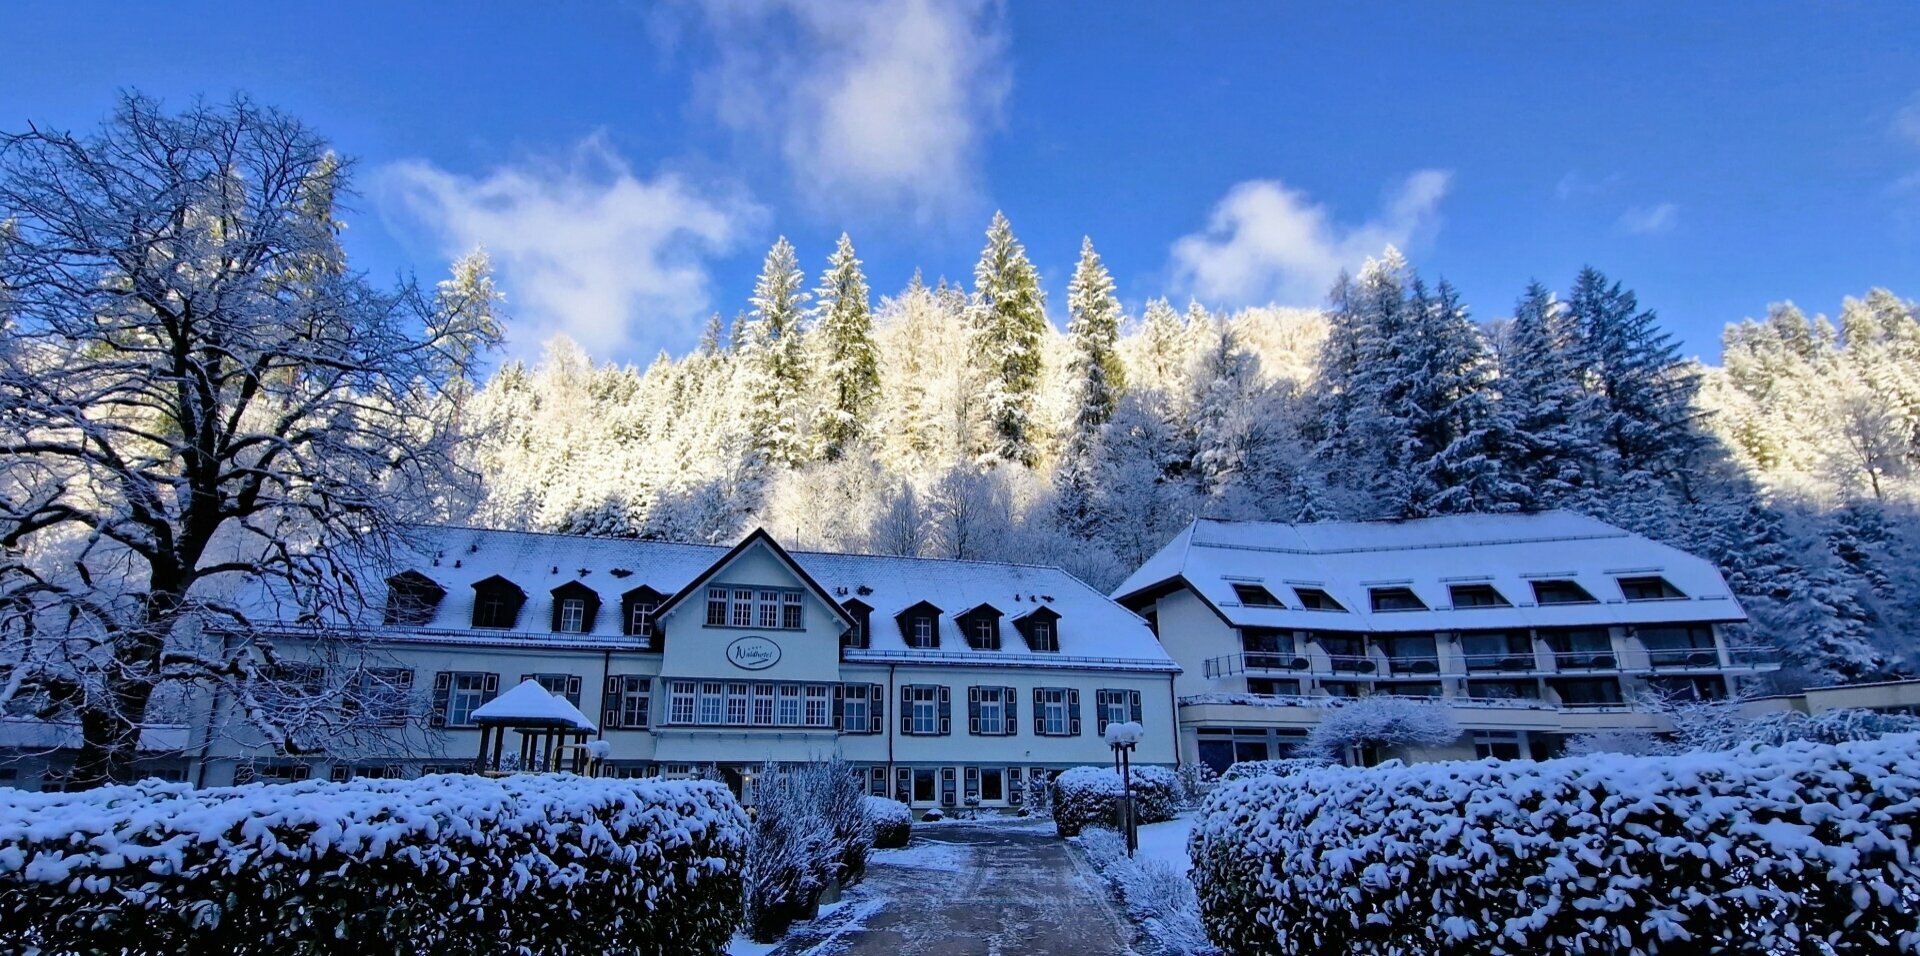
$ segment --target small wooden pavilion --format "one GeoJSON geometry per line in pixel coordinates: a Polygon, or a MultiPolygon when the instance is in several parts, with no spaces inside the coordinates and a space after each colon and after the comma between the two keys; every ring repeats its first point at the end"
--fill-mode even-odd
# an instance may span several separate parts
{"type": "Polygon", "coordinates": [[[550,692],[530,678],[473,711],[472,720],[481,728],[477,768],[486,775],[519,772],[558,772],[564,768],[576,773],[588,772],[594,762],[588,739],[598,728],[567,700],[550,692]],[[502,771],[505,736],[510,729],[520,735],[518,769],[502,771]]]}

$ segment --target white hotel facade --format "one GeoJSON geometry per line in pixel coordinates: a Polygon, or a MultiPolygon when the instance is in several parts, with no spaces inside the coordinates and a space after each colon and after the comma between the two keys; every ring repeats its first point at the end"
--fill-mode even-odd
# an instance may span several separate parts
{"type": "MultiPolygon", "coordinates": [[[[607,770],[624,775],[682,775],[713,767],[747,795],[761,763],[838,756],[860,768],[870,790],[924,807],[1015,807],[1032,780],[1070,766],[1110,764],[1105,724],[1136,719],[1147,728],[1134,762],[1167,766],[1281,757],[1333,708],[1370,695],[1406,695],[1445,703],[1464,731],[1454,745],[1408,753],[1354,754],[1358,758],[1546,757],[1582,731],[1667,729],[1644,695],[1718,696],[1777,667],[1772,651],[1739,641],[1742,610],[1710,563],[1580,515],[1552,513],[1302,525],[1196,520],[1107,597],[1055,567],[788,551],[762,530],[731,547],[458,528],[428,529],[380,575],[387,589],[347,625],[365,651],[356,666],[372,737],[320,757],[280,753],[253,734],[226,698],[193,701],[180,722],[147,730],[145,770],[210,786],[251,779],[399,775],[472,768],[482,739],[473,711],[530,678],[579,708],[608,754],[607,770]]],[[[0,719],[0,786],[53,787],[72,754],[71,730],[39,721],[0,719]]],[[[286,658],[313,644],[312,629],[263,616],[286,658]]],[[[1920,682],[1876,687],[1864,706],[1920,704],[1920,682]]],[[[1772,705],[1817,710],[1825,698],[1811,692],[1772,705]]]]}
{"type": "Polygon", "coordinates": [[[1575,513],[1463,515],[1416,520],[1301,524],[1197,520],[1129,577],[1113,596],[1149,620],[1182,670],[1175,679],[1182,756],[1220,768],[1236,761],[1281,756],[1335,706],[1366,695],[1400,695],[1446,704],[1464,733],[1451,747],[1355,757],[1420,759],[1549,757],[1559,753],[1568,735],[1607,730],[1662,732],[1671,728],[1644,704],[1648,697],[1718,698],[1780,665],[1773,649],[1745,644],[1737,635],[1745,614],[1716,568],[1701,558],[1575,513]]]}

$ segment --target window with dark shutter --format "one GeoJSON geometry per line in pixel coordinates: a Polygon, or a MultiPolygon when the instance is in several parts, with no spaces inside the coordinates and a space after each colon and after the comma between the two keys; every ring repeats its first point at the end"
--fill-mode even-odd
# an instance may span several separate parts
{"type": "Polygon", "coordinates": [[[950,687],[941,684],[938,689],[939,706],[940,712],[938,733],[943,736],[951,734],[952,717],[950,687]]]}
{"type": "Polygon", "coordinates": [[[884,729],[883,719],[884,701],[885,697],[883,685],[873,683],[870,687],[870,698],[872,710],[870,717],[871,732],[877,734],[882,733],[884,729]]]}
{"type": "Polygon", "coordinates": [[[1003,733],[1010,736],[1017,735],[1018,731],[1017,698],[1016,688],[1008,686],[1001,688],[1006,711],[1004,716],[1003,733]]]}
{"type": "Polygon", "coordinates": [[[1129,696],[1129,702],[1130,720],[1140,724],[1143,720],[1142,696],[1140,691],[1133,690],[1127,692],[1129,696]]]}
{"type": "Polygon", "coordinates": [[[1067,694],[1070,726],[1068,732],[1068,736],[1078,736],[1082,734],[1081,723],[1081,716],[1079,691],[1075,689],[1068,689],[1067,694]]]}

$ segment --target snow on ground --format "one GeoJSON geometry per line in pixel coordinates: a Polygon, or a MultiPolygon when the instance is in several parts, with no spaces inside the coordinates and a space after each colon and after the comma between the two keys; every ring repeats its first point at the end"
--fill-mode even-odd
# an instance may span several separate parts
{"type": "Polygon", "coordinates": [[[1177,873],[1186,875],[1191,868],[1191,860],[1187,851],[1187,842],[1193,828],[1195,811],[1183,811],[1170,821],[1139,826],[1136,859],[1163,861],[1177,873]]]}
{"type": "Polygon", "coordinates": [[[920,869],[952,871],[959,871],[968,855],[967,849],[963,846],[926,837],[915,838],[912,844],[905,848],[873,850],[869,858],[869,866],[890,866],[920,869]]]}

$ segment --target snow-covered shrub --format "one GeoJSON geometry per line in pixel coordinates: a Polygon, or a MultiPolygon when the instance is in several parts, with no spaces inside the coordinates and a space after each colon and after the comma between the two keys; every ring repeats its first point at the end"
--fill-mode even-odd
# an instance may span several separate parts
{"type": "Polygon", "coordinates": [[[1174,956],[1207,956],[1218,952],[1207,939],[1193,882],[1162,859],[1129,858],[1123,836],[1112,830],[1092,828],[1075,838],[1091,863],[1116,892],[1131,918],[1140,924],[1142,932],[1174,956]]]}
{"type": "Polygon", "coordinates": [[[940,808],[936,807],[926,811],[921,818],[923,822],[937,822],[945,819],[946,814],[940,808]]]}
{"type": "Polygon", "coordinates": [[[1021,801],[1021,809],[1034,816],[1050,816],[1052,812],[1052,794],[1051,779],[1045,770],[1034,770],[1022,794],[1021,801]]]}
{"type": "Polygon", "coordinates": [[[1196,807],[1219,781],[1219,777],[1207,764],[1199,762],[1190,762],[1181,765],[1176,772],[1179,782],[1179,801],[1183,808],[1196,807]]]}
{"type": "Polygon", "coordinates": [[[1305,752],[1337,759],[1350,746],[1412,746],[1435,747],[1451,743],[1461,735],[1461,729],[1446,706],[1405,697],[1378,695],[1355,701],[1332,711],[1311,730],[1304,746],[1305,752]]]}
{"type": "Polygon", "coordinates": [[[435,774],[415,780],[312,781],[197,790],[154,782],[67,794],[0,790],[0,939],[36,943],[47,953],[162,954],[228,952],[710,952],[725,944],[737,922],[747,821],[727,789],[714,784],[542,775],[495,778],[435,774]]]}
{"type": "Polygon", "coordinates": [[[1221,778],[1222,783],[1264,776],[1281,776],[1327,766],[1329,762],[1325,757],[1302,757],[1238,762],[1230,766],[1221,778]]]}
{"type": "MultiPolygon", "coordinates": [[[[1084,766],[1061,771],[1052,781],[1052,806],[1058,834],[1063,837],[1075,836],[1088,826],[1118,828],[1121,824],[1125,792],[1122,776],[1111,768],[1084,766]]],[[[1176,790],[1177,781],[1172,771],[1159,767],[1132,767],[1136,818],[1140,824],[1171,820],[1177,808],[1176,790]]]]}
{"type": "Polygon", "coordinates": [[[910,840],[912,823],[911,808],[905,803],[881,797],[869,796],[863,800],[864,811],[873,829],[873,848],[898,848],[907,846],[910,840]]]}
{"type": "Polygon", "coordinates": [[[1858,709],[1836,709],[1810,715],[1796,711],[1768,712],[1751,717],[1742,711],[1739,698],[1731,701],[1657,703],[1655,707],[1667,716],[1675,731],[1665,737],[1642,731],[1601,731],[1576,736],[1568,742],[1569,752],[1647,754],[1729,750],[1755,746],[1779,746],[1796,740],[1832,744],[1858,740],[1869,740],[1891,734],[1920,732],[1920,717],[1858,709]]]}
{"type": "Polygon", "coordinates": [[[1545,761],[1448,762],[1366,769],[1336,767],[1224,784],[1212,794],[1189,842],[1202,910],[1212,940],[1232,954],[1367,953],[1448,956],[1489,953],[1822,952],[1837,954],[1913,952],[1920,948],[1920,864],[1910,850],[1920,816],[1920,734],[1833,745],[1799,742],[1776,748],[1649,757],[1600,755],[1545,761]]]}
{"type": "Polygon", "coordinates": [[[768,763],[755,780],[755,811],[746,863],[746,931],[755,941],[770,942],[779,938],[793,921],[811,916],[822,891],[834,880],[851,884],[863,875],[873,831],[866,815],[865,794],[859,777],[844,760],[785,765],[768,763]]]}

